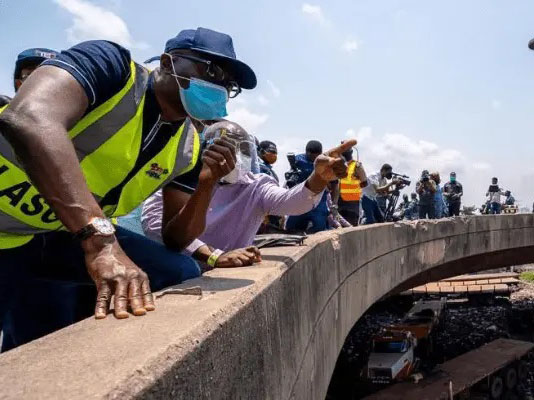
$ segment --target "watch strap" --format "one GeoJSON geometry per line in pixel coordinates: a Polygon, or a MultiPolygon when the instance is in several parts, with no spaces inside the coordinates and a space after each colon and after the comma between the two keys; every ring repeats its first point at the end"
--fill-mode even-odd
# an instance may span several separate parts
{"type": "Polygon", "coordinates": [[[74,234],[74,238],[81,241],[85,240],[94,235],[105,236],[110,236],[115,233],[115,229],[112,223],[107,218],[96,217],[91,219],[89,223],[74,234]]]}
{"type": "Polygon", "coordinates": [[[93,225],[89,224],[82,228],[74,234],[74,238],[77,240],[82,241],[94,235],[97,231],[93,225]]]}

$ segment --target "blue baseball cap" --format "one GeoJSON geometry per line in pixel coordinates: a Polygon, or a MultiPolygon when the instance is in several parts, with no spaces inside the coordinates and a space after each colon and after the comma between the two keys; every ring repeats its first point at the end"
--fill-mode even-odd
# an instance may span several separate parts
{"type": "Polygon", "coordinates": [[[48,59],[56,58],[59,53],[53,50],[45,48],[30,48],[32,49],[27,49],[20,53],[17,57],[15,68],[14,78],[18,79],[21,71],[24,66],[28,64],[39,64],[48,59]]]}
{"type": "MultiPolygon", "coordinates": [[[[255,74],[251,68],[243,62],[237,59],[231,36],[208,29],[199,27],[196,30],[192,29],[183,30],[175,37],[168,40],[165,46],[164,52],[168,53],[173,50],[182,49],[189,49],[207,55],[212,59],[216,60],[224,67],[232,71],[238,85],[243,88],[248,89],[253,89],[257,84],[257,79],[255,74]]],[[[144,62],[149,63],[160,59],[160,56],[155,56],[144,62]]]]}

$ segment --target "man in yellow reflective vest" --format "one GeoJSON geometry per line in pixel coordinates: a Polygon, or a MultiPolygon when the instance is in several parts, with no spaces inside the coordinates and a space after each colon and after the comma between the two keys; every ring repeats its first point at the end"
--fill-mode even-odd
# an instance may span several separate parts
{"type": "Polygon", "coordinates": [[[347,177],[340,180],[340,185],[338,205],[339,214],[348,221],[351,225],[356,226],[359,224],[360,207],[359,206],[363,187],[367,186],[367,180],[365,171],[362,164],[360,162],[353,159],[353,149],[351,148],[342,154],[347,162],[348,170],[347,177]]]}
{"type": "MultiPolygon", "coordinates": [[[[92,41],[81,43],[40,65],[23,84],[10,104],[0,112],[0,324],[7,314],[13,316],[13,346],[47,333],[30,324],[22,326],[29,313],[15,312],[19,299],[32,299],[27,287],[45,280],[65,281],[81,285],[94,283],[96,295],[95,317],[105,318],[114,297],[114,313],[117,318],[128,318],[128,309],[138,316],[155,309],[151,292],[200,274],[198,266],[173,251],[111,224],[109,219],[127,214],[138,206],[157,189],[175,184],[196,188],[194,192],[180,194],[184,206],[166,214],[179,229],[167,245],[179,249],[184,248],[203,231],[205,216],[213,188],[220,179],[231,172],[235,165],[234,145],[223,137],[202,150],[194,123],[225,117],[227,100],[256,85],[255,73],[236,57],[231,37],[205,28],[183,30],[168,41],[160,58],[160,67],[150,73],[132,60],[129,52],[115,43],[104,41],[92,41]]],[[[25,310],[35,316],[37,310],[25,310]]],[[[43,317],[53,320],[56,314],[43,317]]]]}

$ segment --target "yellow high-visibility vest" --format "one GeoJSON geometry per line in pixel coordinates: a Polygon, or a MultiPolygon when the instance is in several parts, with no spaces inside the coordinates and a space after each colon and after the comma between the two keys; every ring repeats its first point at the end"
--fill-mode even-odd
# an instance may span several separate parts
{"type": "Polygon", "coordinates": [[[362,191],[360,186],[361,182],[354,177],[354,173],[356,166],[356,160],[351,160],[348,164],[348,171],[347,177],[340,180],[340,196],[343,201],[359,201],[361,198],[362,191]]]}
{"type": "MultiPolygon", "coordinates": [[[[140,154],[142,143],[143,112],[149,73],[145,68],[131,61],[131,73],[127,83],[118,93],[82,118],[69,132],[88,186],[98,203],[113,189],[123,184],[114,204],[108,204],[103,207],[104,214],[110,218],[126,215],[136,208],[153,193],[176,177],[193,169],[198,159],[200,151],[200,140],[195,128],[188,118],[169,140],[163,149],[150,160],[135,174],[124,182],[132,171],[140,154]]],[[[30,241],[34,235],[64,228],[27,176],[9,143],[0,132],[0,249],[18,247],[30,241]]]]}

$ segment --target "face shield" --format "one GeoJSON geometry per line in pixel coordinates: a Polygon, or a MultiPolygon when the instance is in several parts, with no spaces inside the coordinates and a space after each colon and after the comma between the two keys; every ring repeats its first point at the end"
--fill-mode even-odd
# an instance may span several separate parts
{"type": "Polygon", "coordinates": [[[246,132],[244,129],[237,124],[227,121],[221,121],[207,127],[204,133],[206,144],[209,145],[219,138],[225,138],[231,141],[235,144],[236,154],[236,166],[230,173],[221,179],[221,182],[231,184],[243,182],[248,173],[259,173],[259,162],[254,137],[246,132]]]}

